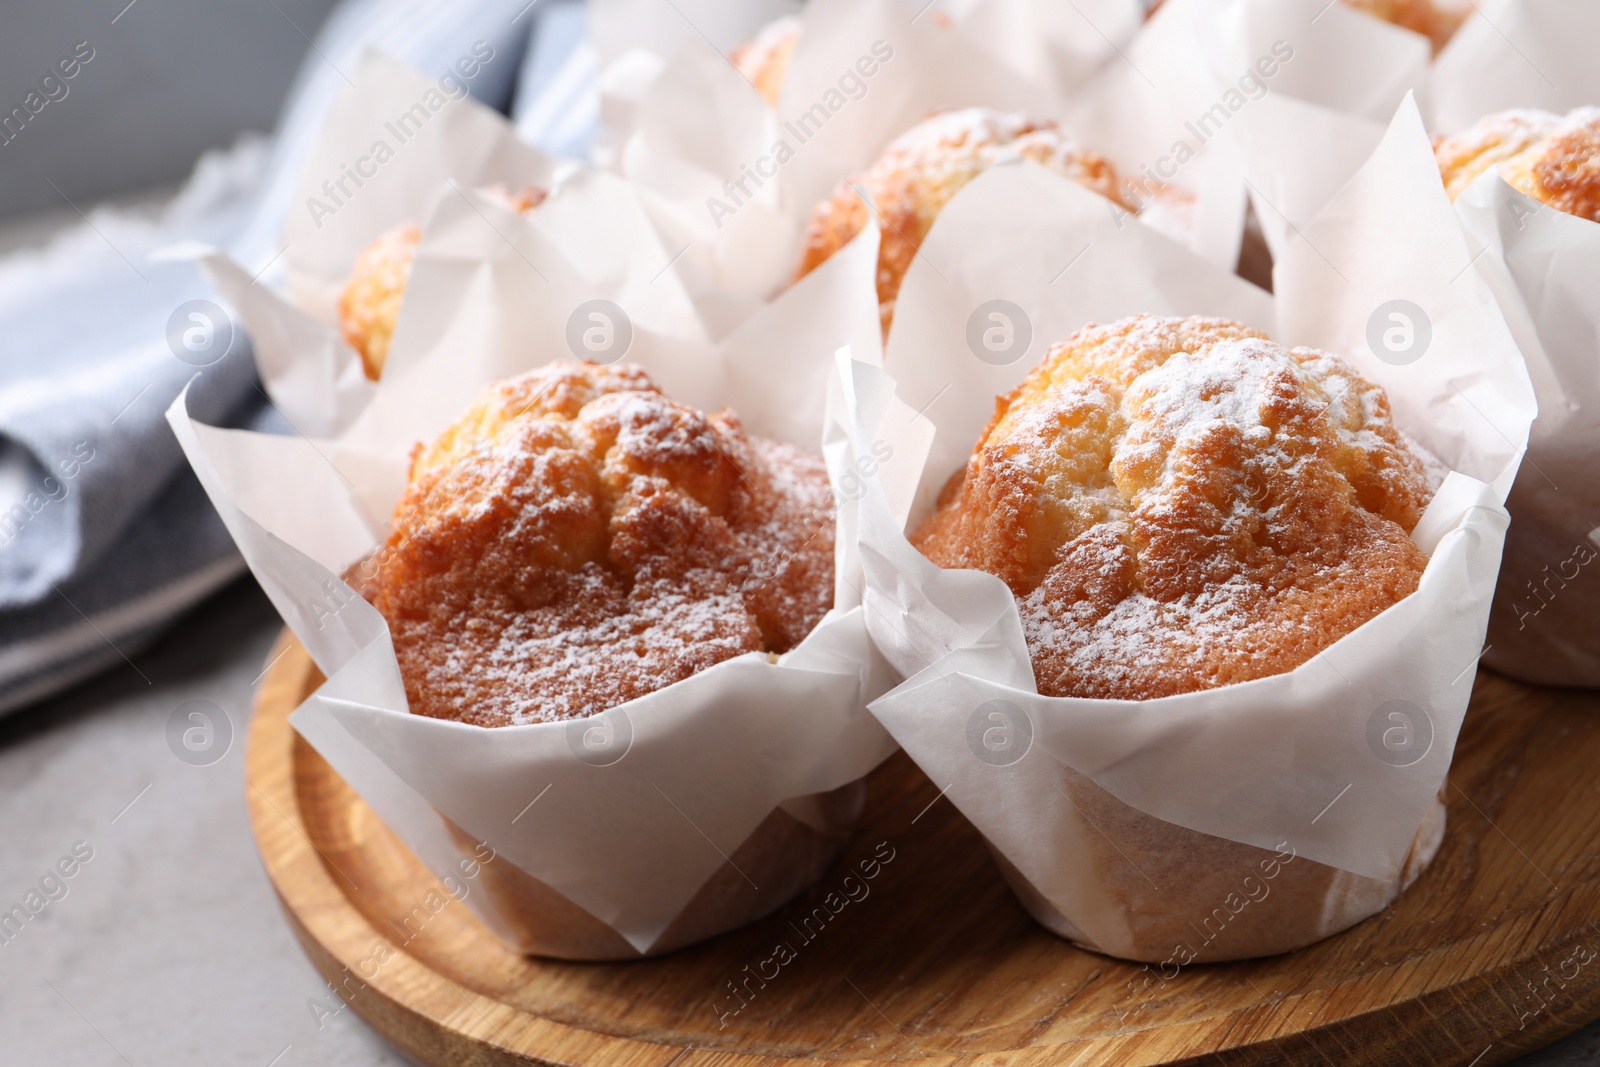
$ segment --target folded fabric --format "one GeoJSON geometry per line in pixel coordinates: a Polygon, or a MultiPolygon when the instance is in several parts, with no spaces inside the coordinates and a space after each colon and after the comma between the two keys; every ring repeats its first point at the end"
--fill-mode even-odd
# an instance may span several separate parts
{"type": "Polygon", "coordinates": [[[191,380],[191,409],[210,424],[295,432],[270,406],[257,378],[247,336],[197,302],[218,299],[192,262],[150,257],[164,247],[195,240],[223,248],[273,284],[285,211],[323,116],[367,48],[378,49],[426,71],[443,71],[476,41],[487,41],[507,62],[488,65],[468,84],[475,98],[507,111],[537,11],[527,0],[484,0],[443,6],[422,0],[346,0],[329,16],[297,76],[272,139],[253,137],[202,159],[183,191],[153,219],[99,209],[44,248],[0,260],[0,548],[0,712],[13,711],[111,665],[138,674],[131,657],[183,611],[243,571],[238,554],[183,458],[162,413],[191,380]]]}

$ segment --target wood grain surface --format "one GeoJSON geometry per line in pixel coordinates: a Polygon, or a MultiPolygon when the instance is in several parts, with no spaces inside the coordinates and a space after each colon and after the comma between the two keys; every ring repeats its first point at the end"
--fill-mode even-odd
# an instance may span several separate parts
{"type": "Polygon", "coordinates": [[[801,1062],[1035,1065],[1254,1064],[1283,1063],[1481,1067],[1506,1061],[1600,1016],[1600,696],[1533,688],[1480,672],[1447,787],[1450,827],[1437,860],[1392,909],[1333,938],[1285,957],[1184,968],[1173,977],[1074,948],[1035,925],[1011,896],[979,836],[902,753],[873,773],[864,823],[834,869],[810,893],[771,918],[708,943],[644,962],[586,964],[527,959],[506,949],[444,889],[288,724],[287,716],[322,679],[299,645],[286,633],[260,693],[250,733],[246,790],[259,849],[291,925],[312,961],[353,1010],[422,1064],[605,1064],[626,1067],[750,1067],[801,1062]],[[853,867],[887,854],[868,890],[820,928],[795,926],[853,867]],[[750,977],[773,952],[780,940],[794,951],[770,981],[750,977]]]}

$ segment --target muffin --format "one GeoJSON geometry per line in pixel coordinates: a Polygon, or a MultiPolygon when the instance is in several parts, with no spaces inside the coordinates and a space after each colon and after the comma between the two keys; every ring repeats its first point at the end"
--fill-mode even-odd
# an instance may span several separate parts
{"type": "Polygon", "coordinates": [[[982,108],[969,108],[934,115],[897,138],[866,172],[841,182],[832,195],[814,207],[809,218],[795,282],[818,267],[863,230],[875,207],[883,232],[876,280],[884,335],[892,324],[895,302],[905,274],[942,208],[960,189],[997,162],[1020,155],[1073,180],[1133,213],[1139,206],[1125,191],[1112,162],[1080,146],[1053,122],[982,108]]]}
{"type": "Polygon", "coordinates": [[[945,486],[934,514],[915,532],[912,543],[941,567],[982,569],[1004,580],[1017,598],[1039,689],[1044,695],[1114,699],[1153,699],[1289,672],[1416,589],[1427,560],[1408,537],[1431,496],[1422,461],[1391,423],[1386,395],[1339,359],[1320,350],[1283,348],[1256,331],[1220,319],[1137,317],[1087,329],[1051,349],[1015,391],[1002,399],[967,465],[945,486]]]}
{"type": "Polygon", "coordinates": [[[774,20],[763,27],[749,40],[735,47],[729,57],[735,69],[749,81],[769,105],[776,107],[792,55],[800,35],[801,25],[798,16],[786,15],[774,20]]]}
{"type": "MultiPolygon", "coordinates": [[[[417,223],[407,221],[379,235],[360,252],[338,300],[341,334],[360,356],[367,379],[380,379],[422,232],[417,223]]],[[[514,192],[499,184],[478,190],[510,210],[525,214],[544,202],[546,191],[530,186],[514,192]]]]}
{"type": "Polygon", "coordinates": [[[455,425],[414,453],[410,477],[365,594],[388,622],[412,712],[490,727],[555,721],[594,715],[748,652],[782,654],[802,641],[832,606],[834,533],[832,493],[820,455],[747,434],[732,411],[706,414],[668,399],[640,368],[563,362],[494,383],[455,425]]]}
{"type": "MultiPolygon", "coordinates": [[[[492,383],[456,423],[413,455],[409,484],[397,505],[389,539],[360,571],[360,589],[387,621],[411,713],[493,728],[574,720],[605,711],[747,652],[782,654],[803,640],[833,604],[833,496],[820,456],[746,433],[732,411],[706,414],[668,399],[640,368],[564,362],[492,383]]],[[[853,828],[864,801],[864,784],[857,781],[831,791],[793,798],[770,812],[702,887],[649,949],[655,955],[751,922],[782,905],[824,873],[853,828]]],[[[570,959],[629,959],[641,955],[618,931],[510,861],[483,865],[484,884],[500,934],[523,952],[570,959]]],[[[472,857],[480,842],[449,818],[441,816],[462,856],[472,857]]]]}
{"type": "Polygon", "coordinates": [[[1593,221],[1600,221],[1600,107],[1580,107],[1563,116],[1534,109],[1519,109],[1490,114],[1462,132],[1436,139],[1435,153],[1447,192],[1453,200],[1492,166],[1506,182],[1527,195],[1561,211],[1593,221]]]}
{"type": "MultiPolygon", "coordinates": [[[[1384,392],[1327,352],[1279,346],[1257,331],[1221,319],[1138,317],[1086,329],[1052,348],[1012,393],[1001,398],[967,465],[952,478],[911,542],[942,568],[978,568],[1002,579],[1015,596],[1039,694],[1055,697],[1150,701],[1289,672],[1415,590],[1428,560],[1408,537],[1432,494],[1422,458],[1392,424],[1384,392]]],[[[1031,815],[1043,840],[1074,841],[1071,878],[1086,899],[1097,899],[1092,937],[1047,899],[995,849],[996,860],[1024,906],[1047,928],[1085,947],[1134,960],[1198,962],[1268,955],[1309,944],[1379,911],[1420,874],[1442,840],[1444,808],[1436,802],[1415,832],[1409,855],[1393,880],[1370,879],[1307,858],[1193,831],[1129,806],[1086,775],[1064,764],[1046,774],[1069,806],[1053,812],[1053,796],[1031,815]],[[1254,872],[1270,886],[1246,909],[1230,906],[1215,931],[1210,910],[1239,895],[1241,877],[1254,872]]]]}

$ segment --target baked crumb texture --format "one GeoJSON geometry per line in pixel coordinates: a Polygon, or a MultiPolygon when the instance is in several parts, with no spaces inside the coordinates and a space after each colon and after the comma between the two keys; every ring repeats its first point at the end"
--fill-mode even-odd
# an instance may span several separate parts
{"type": "Polygon", "coordinates": [[[388,621],[412,712],[492,727],[588,716],[671,684],[724,660],[752,651],[782,653],[802,641],[831,606],[834,538],[832,493],[821,457],[788,445],[747,435],[731,411],[707,415],[666,398],[641,368],[563,362],[494,383],[456,424],[414,453],[411,475],[366,594],[388,621]]]}
{"type": "Polygon", "coordinates": [[[1578,107],[1564,116],[1534,109],[1517,109],[1489,115],[1460,133],[1436,139],[1435,152],[1447,192],[1453,200],[1491,167],[1497,167],[1502,178],[1523,193],[1561,211],[1593,221],[1600,221],[1600,107],[1578,107]]]}
{"type": "Polygon", "coordinates": [[[866,172],[842,181],[831,196],[812,208],[794,281],[810,273],[861,232],[872,215],[862,194],[869,196],[877,209],[882,230],[877,282],[883,331],[887,336],[903,278],[940,211],[959,190],[998,161],[1021,155],[1133,211],[1138,210],[1123,194],[1118,175],[1111,161],[1082,147],[1053,123],[980,107],[936,114],[896,139],[866,172]]]}
{"type": "MultiPolygon", "coordinates": [[[[359,253],[338,302],[341,334],[360,356],[367,379],[380,379],[421,236],[421,228],[414,223],[403,223],[380,234],[359,253]]],[[[546,191],[532,185],[515,191],[497,183],[478,190],[508,209],[526,214],[545,200],[546,191]]]]}
{"type": "Polygon", "coordinates": [[[1085,330],[1052,348],[1015,391],[1001,399],[969,462],[945,487],[934,515],[914,534],[913,543],[941,567],[982,569],[1005,580],[1017,598],[1039,689],[1045,695],[1121,699],[1157,698],[1288,672],[1415,590],[1427,560],[1408,537],[1430,497],[1422,463],[1393,426],[1386,394],[1338,358],[1313,349],[1286,349],[1251,329],[1220,319],[1137,317],[1085,330]]]}

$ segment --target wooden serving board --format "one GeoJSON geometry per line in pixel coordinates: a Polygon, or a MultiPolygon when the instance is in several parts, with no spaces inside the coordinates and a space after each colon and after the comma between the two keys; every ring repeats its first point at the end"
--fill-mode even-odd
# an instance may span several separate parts
{"type": "Polygon", "coordinates": [[[1071,947],[1034,924],[1013,899],[978,835],[902,753],[873,773],[864,825],[815,892],[767,920],[699,946],[645,962],[576,964],[521,957],[501,946],[461,903],[447,903],[410,939],[393,924],[442,887],[289,725],[286,717],[322,679],[302,649],[286,633],[257,701],[247,760],[249,810],[261,852],[291,925],[312,961],[356,1012],[416,1060],[428,1065],[603,1064],[631,1067],[760,1067],[801,1062],[1050,1065],[1329,1063],[1486,1066],[1507,1061],[1600,1016],[1600,696],[1519,685],[1481,672],[1448,784],[1449,830],[1437,860],[1391,910],[1308,949],[1261,961],[1188,967],[1168,982],[1148,981],[1148,970],[1071,947]],[[847,906],[809,942],[789,925],[883,842],[894,852],[864,898],[847,906]],[[729,990],[787,937],[796,955],[739,1010],[729,990]]]}

